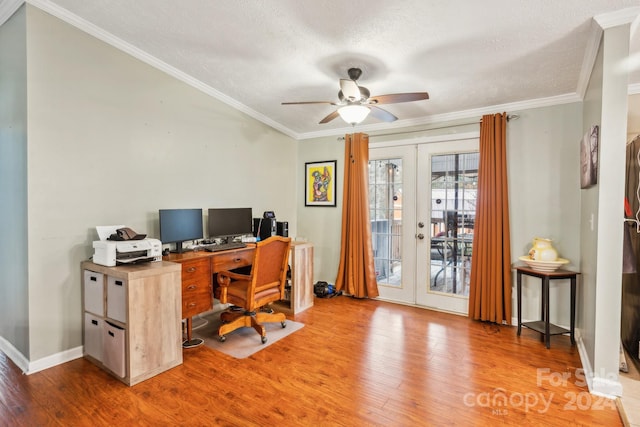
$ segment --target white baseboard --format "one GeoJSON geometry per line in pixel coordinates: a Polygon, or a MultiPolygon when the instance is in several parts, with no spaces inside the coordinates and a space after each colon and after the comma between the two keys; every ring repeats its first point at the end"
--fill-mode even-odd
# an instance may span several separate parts
{"type": "Polygon", "coordinates": [[[81,346],[51,355],[29,363],[29,370],[25,373],[30,374],[44,370],[52,367],[61,364],[83,357],[83,347],[81,346]]]}
{"type": "Polygon", "coordinates": [[[29,368],[29,362],[23,354],[19,351],[8,341],[4,337],[0,336],[0,351],[6,354],[8,358],[14,362],[20,369],[24,373],[28,372],[29,368]]]}
{"type": "Polygon", "coordinates": [[[623,387],[619,380],[615,380],[601,377],[596,377],[588,357],[584,342],[580,334],[578,329],[576,329],[576,344],[578,349],[581,362],[584,372],[584,376],[587,382],[589,393],[611,399],[615,399],[623,394],[623,387]]]}
{"type": "Polygon", "coordinates": [[[83,347],[81,346],[51,355],[32,362],[30,361],[8,341],[4,337],[0,337],[0,350],[8,356],[18,367],[23,373],[29,375],[75,359],[83,357],[83,347]]]}

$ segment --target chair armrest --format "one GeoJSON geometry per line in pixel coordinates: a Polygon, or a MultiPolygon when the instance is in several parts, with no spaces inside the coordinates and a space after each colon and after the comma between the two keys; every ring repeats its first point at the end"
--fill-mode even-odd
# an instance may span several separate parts
{"type": "Polygon", "coordinates": [[[229,271],[224,271],[217,273],[217,278],[218,284],[222,287],[228,287],[231,283],[231,281],[236,280],[251,280],[251,276],[243,274],[236,273],[229,271]]]}

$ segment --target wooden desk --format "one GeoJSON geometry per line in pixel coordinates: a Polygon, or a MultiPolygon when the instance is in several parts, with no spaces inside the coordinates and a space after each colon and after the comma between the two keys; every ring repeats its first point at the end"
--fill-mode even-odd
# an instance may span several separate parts
{"type": "Polygon", "coordinates": [[[516,266],[517,278],[517,296],[518,326],[517,335],[520,336],[522,326],[529,328],[543,334],[546,347],[550,349],[550,336],[570,333],[571,344],[575,344],[575,330],[576,278],[579,273],[572,271],[559,269],[553,272],[543,272],[534,270],[526,266],[516,266]],[[571,286],[570,319],[570,328],[569,330],[550,323],[549,316],[549,284],[550,280],[559,280],[562,279],[569,279],[571,286]],[[522,306],[522,275],[536,277],[542,279],[542,290],[541,321],[536,321],[522,323],[522,316],[521,312],[522,306]]]}
{"type": "MultiPolygon", "coordinates": [[[[212,310],[217,273],[221,271],[235,269],[252,265],[255,248],[255,244],[247,244],[246,248],[215,252],[199,251],[192,251],[164,256],[162,260],[180,263],[182,267],[182,318],[186,319],[187,339],[187,348],[192,340],[192,317],[200,313],[212,310]]],[[[313,305],[313,246],[308,243],[302,243],[292,242],[289,262],[292,271],[291,284],[291,300],[282,305],[293,314],[304,310],[313,305]]]]}
{"type": "Polygon", "coordinates": [[[192,338],[192,317],[200,313],[213,309],[213,280],[217,273],[221,271],[234,269],[251,265],[255,248],[254,244],[243,248],[217,252],[197,251],[192,251],[180,253],[173,253],[163,257],[163,260],[180,263],[182,267],[182,318],[186,320],[187,337],[186,346],[191,346],[192,338]]]}

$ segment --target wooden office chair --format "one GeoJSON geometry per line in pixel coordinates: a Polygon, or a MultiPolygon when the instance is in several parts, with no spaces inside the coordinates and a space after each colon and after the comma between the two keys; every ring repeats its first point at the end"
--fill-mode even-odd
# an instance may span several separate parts
{"type": "Polygon", "coordinates": [[[241,327],[253,327],[261,336],[262,344],[267,341],[265,326],[261,324],[271,322],[280,322],[283,328],[286,327],[286,316],[282,313],[275,313],[271,310],[265,311],[264,306],[272,302],[284,299],[285,288],[291,239],[278,236],[273,236],[257,243],[250,275],[240,274],[228,271],[218,272],[217,279],[219,286],[219,299],[221,303],[230,303],[236,307],[221,313],[222,324],[218,330],[219,341],[225,342],[227,334],[241,327]]]}

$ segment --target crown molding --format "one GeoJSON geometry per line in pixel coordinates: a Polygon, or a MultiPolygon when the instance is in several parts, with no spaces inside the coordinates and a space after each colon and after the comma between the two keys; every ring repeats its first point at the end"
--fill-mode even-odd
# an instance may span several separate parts
{"type": "Polygon", "coordinates": [[[25,0],[7,0],[3,2],[0,2],[0,26],[10,19],[13,14],[21,7],[25,0]]]}
{"type": "Polygon", "coordinates": [[[171,76],[195,88],[265,124],[297,140],[297,134],[291,130],[219,91],[151,55],[72,13],[48,0],[27,0],[28,3],[52,15],[94,37],[171,76]]]}
{"type": "Polygon", "coordinates": [[[601,26],[593,19],[591,22],[591,26],[584,57],[579,76],[576,92],[579,95],[580,99],[584,99],[596,60],[603,33],[604,32],[601,26]]]}
{"type": "MultiPolygon", "coordinates": [[[[510,112],[514,112],[529,109],[545,107],[578,102],[583,100],[576,92],[557,96],[510,103],[500,104],[474,109],[428,116],[419,118],[411,119],[398,120],[390,124],[384,123],[380,124],[362,125],[356,125],[357,132],[369,132],[395,130],[403,128],[423,126],[432,124],[452,121],[469,119],[478,120],[484,115],[503,111],[510,112]]],[[[336,129],[299,134],[298,140],[301,140],[324,137],[329,137],[338,136],[353,132],[355,128],[349,127],[336,129]]]]}
{"type": "Polygon", "coordinates": [[[603,30],[617,26],[631,23],[637,19],[640,14],[640,7],[633,7],[629,8],[623,9],[616,11],[602,14],[594,16],[594,20],[603,30]]]}
{"type": "MultiPolygon", "coordinates": [[[[582,101],[591,75],[602,35],[603,29],[632,22],[640,15],[640,7],[633,7],[610,13],[595,16],[582,67],[576,92],[557,96],[503,104],[462,111],[441,114],[412,119],[398,120],[392,124],[384,123],[357,126],[358,131],[369,132],[428,125],[443,122],[468,119],[479,119],[482,115],[503,111],[512,112],[527,109],[545,107],[582,101]]],[[[208,85],[183,72],[87,21],[48,0],[26,0],[26,2],[54,16],[86,33],[203,92],[235,109],[296,140],[338,136],[353,132],[354,127],[345,127],[309,132],[298,133],[254,110],[208,85]]],[[[25,0],[6,0],[0,7],[0,25],[10,18],[25,0]]],[[[629,86],[629,94],[640,93],[640,84],[629,86]]]]}

